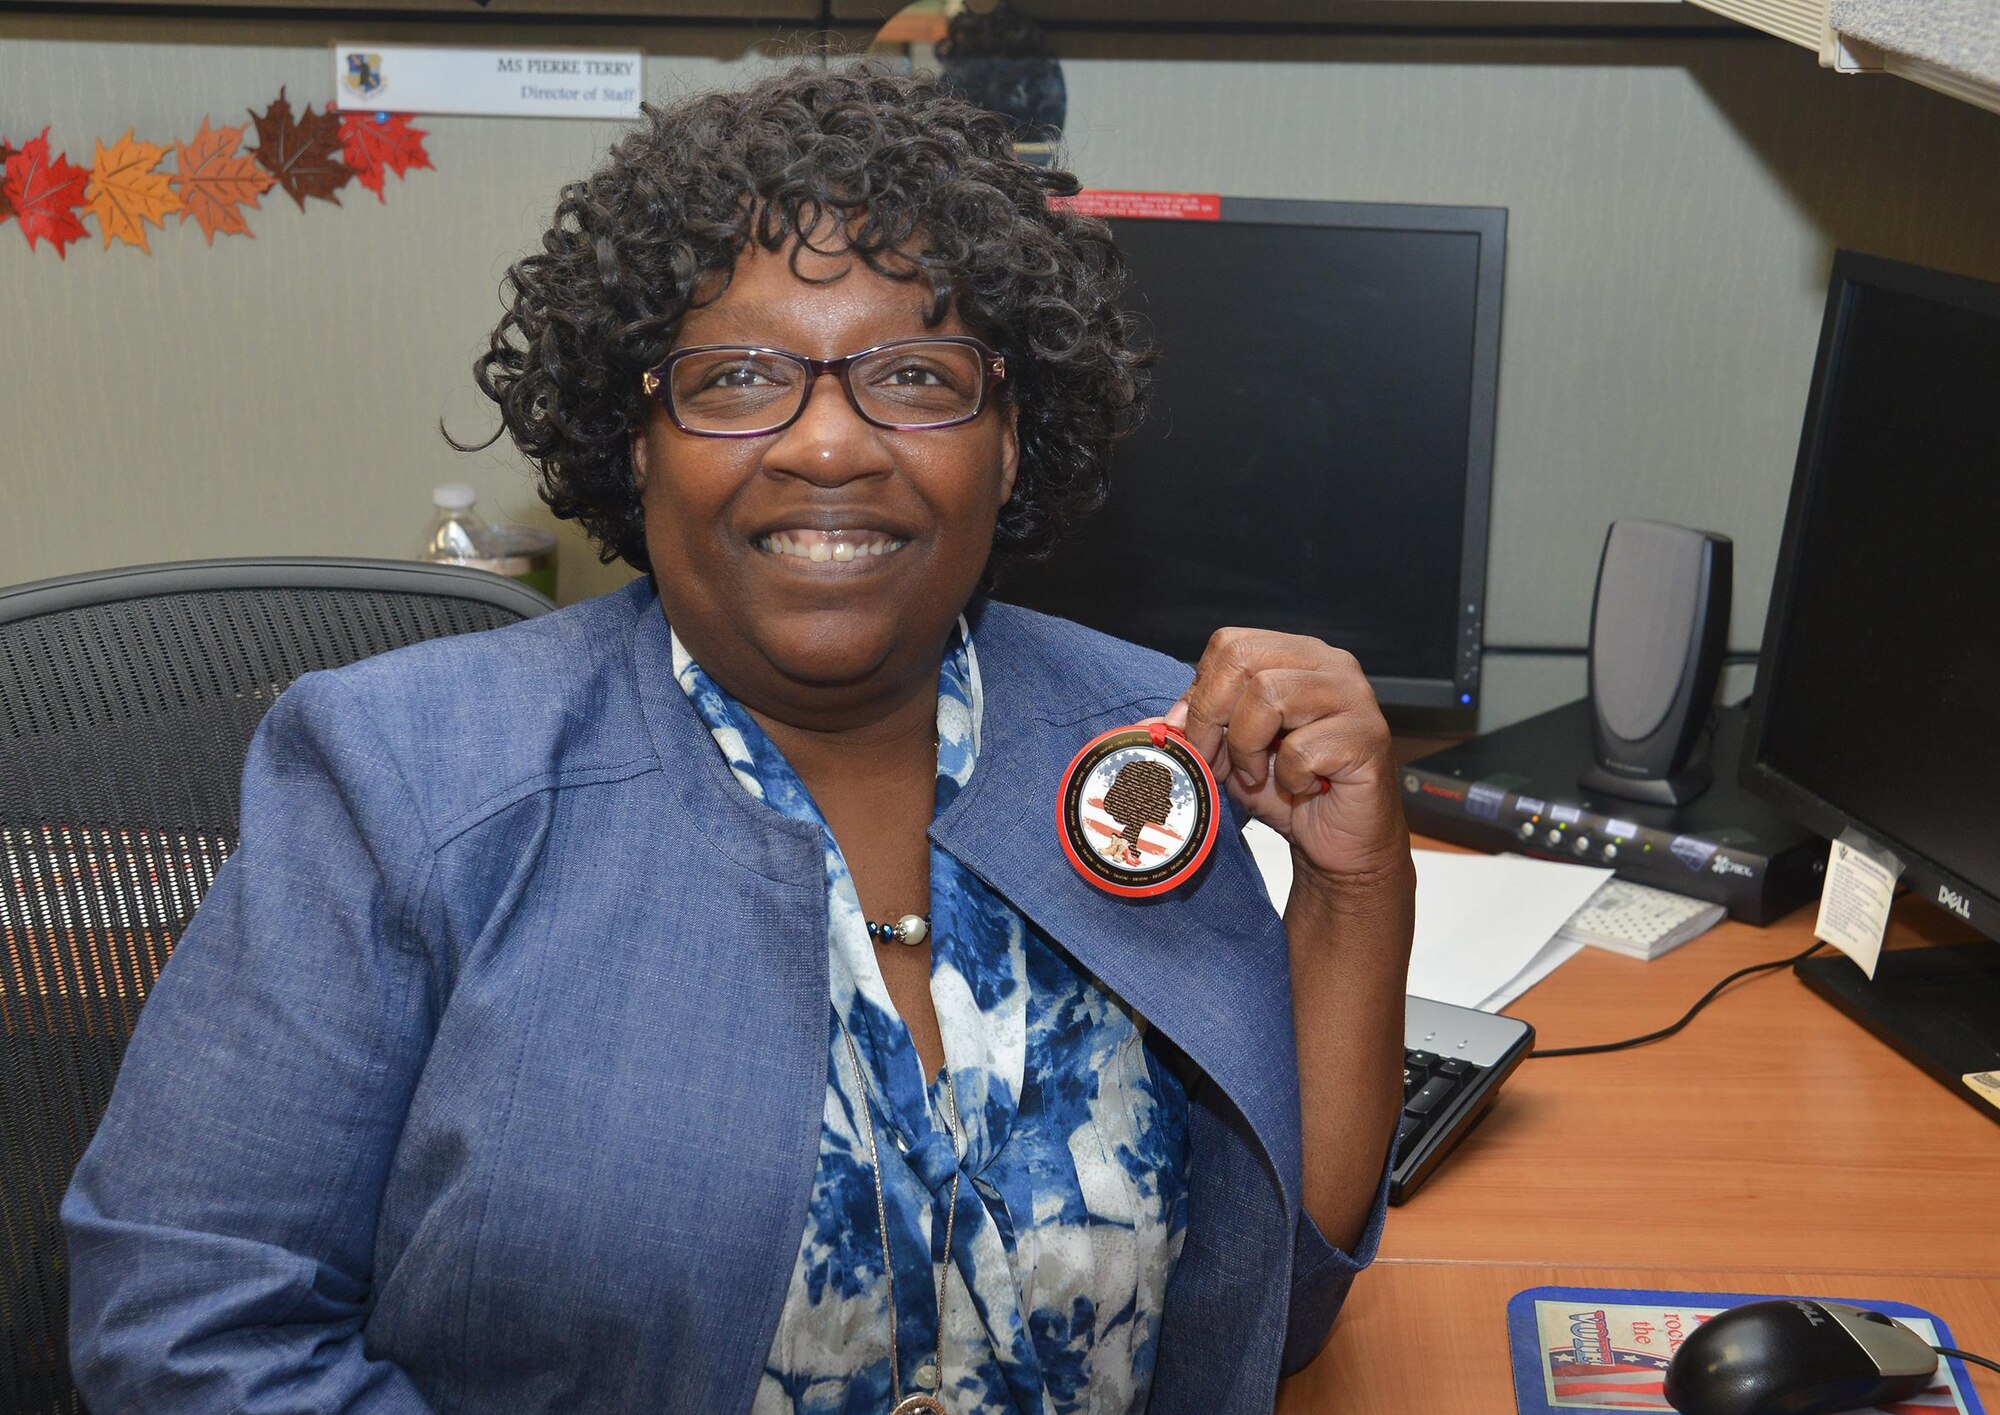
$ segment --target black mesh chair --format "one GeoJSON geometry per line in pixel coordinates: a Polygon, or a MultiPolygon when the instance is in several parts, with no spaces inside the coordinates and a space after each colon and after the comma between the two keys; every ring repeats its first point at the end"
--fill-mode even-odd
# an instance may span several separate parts
{"type": "Polygon", "coordinates": [[[481,571],[410,563],[313,559],[201,561],[110,571],[0,590],[0,1413],[46,1415],[82,1410],[69,1375],[67,1262],[57,1210],[72,1173],[101,1118],[141,1005],[205,890],[237,841],[239,783],[249,741],[264,712],[294,677],[416,641],[516,622],[554,607],[531,589],[481,571]]]}

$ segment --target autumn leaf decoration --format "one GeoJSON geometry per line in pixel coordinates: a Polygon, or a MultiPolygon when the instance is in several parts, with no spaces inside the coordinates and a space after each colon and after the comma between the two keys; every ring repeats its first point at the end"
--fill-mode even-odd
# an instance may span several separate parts
{"type": "Polygon", "coordinates": [[[162,147],[134,141],[131,129],[109,149],[98,140],[88,190],[88,208],[95,217],[106,249],[114,238],[149,252],[145,224],[164,226],[164,217],[182,208],[183,202],[171,187],[169,175],[153,171],[167,151],[162,147]]]}
{"type": "Polygon", "coordinates": [[[193,215],[211,246],[216,233],[250,235],[241,207],[260,209],[258,199],[277,180],[250,154],[238,154],[237,147],[248,125],[212,129],[206,116],[193,141],[174,145],[178,170],[171,180],[182,201],[181,224],[193,215]]]}
{"type": "Polygon", "coordinates": [[[309,105],[295,122],[284,88],[279,96],[261,116],[251,112],[260,141],[252,154],[302,210],[309,195],[339,206],[335,192],[351,180],[354,172],[341,159],[340,123],[331,111],[317,112],[309,105]]]}
{"type": "Polygon", "coordinates": [[[86,236],[86,229],[75,210],[84,204],[88,172],[69,163],[65,155],[49,156],[46,127],[40,135],[6,158],[4,182],[0,182],[0,188],[32,250],[39,239],[47,239],[65,259],[67,244],[86,236]]]}
{"type": "Polygon", "coordinates": [[[339,126],[344,161],[362,185],[376,194],[379,202],[384,201],[385,173],[392,172],[401,180],[408,169],[433,167],[422,142],[427,132],[411,127],[409,115],[382,113],[348,113],[342,119],[339,126]]]}
{"type": "Polygon", "coordinates": [[[194,138],[157,144],[136,140],[131,129],[109,146],[96,139],[93,163],[87,170],[50,151],[47,128],[19,148],[0,138],[0,224],[14,219],[32,249],[45,240],[65,259],[68,245],[88,236],[83,217],[94,217],[106,250],[116,241],[150,253],[148,226],[164,228],[168,216],[178,213],[181,226],[193,217],[211,247],[217,234],[251,236],[244,211],[261,209],[259,198],[277,185],[303,209],[309,196],[339,206],[337,191],[355,179],[384,202],[387,175],[434,167],[425,146],[426,132],[411,126],[411,115],[380,112],[339,113],[331,103],[317,110],[309,103],[296,117],[283,88],[264,113],[249,112],[250,123],[215,128],[205,115],[194,138]],[[251,125],[256,128],[257,146],[238,150],[251,125]],[[171,152],[173,169],[157,170],[171,152]]]}

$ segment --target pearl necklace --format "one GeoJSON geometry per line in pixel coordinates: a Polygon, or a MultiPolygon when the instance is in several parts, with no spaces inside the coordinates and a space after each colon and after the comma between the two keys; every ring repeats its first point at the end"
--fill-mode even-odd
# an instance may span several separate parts
{"type": "Polygon", "coordinates": [[[920,945],[927,939],[929,932],[929,915],[908,914],[893,922],[883,923],[865,920],[865,927],[872,942],[879,943],[893,942],[912,947],[920,945]]]}

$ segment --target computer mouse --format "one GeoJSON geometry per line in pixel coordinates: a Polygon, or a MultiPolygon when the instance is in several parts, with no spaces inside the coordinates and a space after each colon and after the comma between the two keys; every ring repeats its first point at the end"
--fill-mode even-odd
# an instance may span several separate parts
{"type": "Polygon", "coordinates": [[[1683,1415],[1829,1415],[1897,1401],[1924,1391],[1933,1381],[1938,1357],[1930,1345],[1912,1329],[1881,1313],[1841,1303],[1804,1300],[1770,1300],[1741,1305],[1716,1314],[1691,1333],[1673,1355],[1664,1379],[1664,1398],[1683,1415]]]}

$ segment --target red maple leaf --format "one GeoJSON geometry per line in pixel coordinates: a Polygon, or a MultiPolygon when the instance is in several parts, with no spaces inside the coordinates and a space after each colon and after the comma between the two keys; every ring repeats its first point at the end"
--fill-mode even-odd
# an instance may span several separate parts
{"type": "Polygon", "coordinates": [[[259,135],[259,145],[251,153],[303,210],[308,195],[339,205],[335,192],[355,175],[340,157],[339,121],[329,112],[316,112],[309,104],[295,122],[284,89],[263,115],[250,114],[259,135]]]}
{"type": "Polygon", "coordinates": [[[5,163],[17,150],[11,147],[4,139],[0,139],[0,224],[4,222],[12,213],[12,207],[5,193],[5,163]]]}
{"type": "Polygon", "coordinates": [[[361,184],[384,201],[385,172],[393,172],[400,180],[408,169],[433,168],[422,142],[427,133],[409,126],[411,115],[355,112],[344,115],[339,126],[344,160],[361,184]]]}
{"type": "Polygon", "coordinates": [[[89,170],[70,165],[63,154],[50,159],[46,127],[40,135],[6,157],[0,195],[13,211],[32,250],[38,239],[48,239],[65,259],[67,244],[85,236],[87,230],[74,211],[84,203],[89,170]]]}

